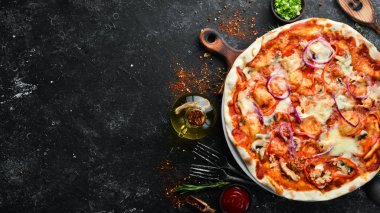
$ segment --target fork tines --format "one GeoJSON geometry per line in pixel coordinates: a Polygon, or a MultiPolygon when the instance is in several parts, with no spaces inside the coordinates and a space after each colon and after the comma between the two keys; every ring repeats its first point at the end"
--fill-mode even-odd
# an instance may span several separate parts
{"type": "Polygon", "coordinates": [[[218,163],[221,159],[221,154],[213,149],[201,143],[198,143],[195,148],[194,147],[193,153],[197,155],[203,159],[211,164],[215,165],[219,164],[218,163]]]}
{"type": "Polygon", "coordinates": [[[220,179],[219,174],[216,167],[209,166],[203,165],[192,164],[190,168],[190,176],[191,176],[203,179],[212,180],[218,180],[220,179]]]}

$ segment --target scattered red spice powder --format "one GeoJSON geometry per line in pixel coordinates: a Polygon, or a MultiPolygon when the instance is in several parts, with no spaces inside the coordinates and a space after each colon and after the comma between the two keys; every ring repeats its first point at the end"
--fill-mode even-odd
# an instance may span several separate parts
{"type": "MultiPolygon", "coordinates": [[[[224,78],[225,74],[225,68],[221,67],[211,70],[209,66],[210,62],[203,62],[201,66],[200,72],[192,68],[186,68],[181,65],[177,63],[174,67],[176,75],[176,81],[169,84],[169,87],[176,98],[184,94],[188,93],[195,92],[203,94],[209,93],[216,94],[223,83],[224,78]]],[[[199,57],[202,58],[209,58],[208,57],[199,57]]]]}
{"type": "Polygon", "coordinates": [[[160,164],[153,169],[158,172],[160,175],[165,187],[165,195],[170,201],[173,205],[175,207],[179,209],[180,208],[186,203],[186,198],[176,193],[175,194],[175,190],[178,186],[183,184],[187,182],[192,179],[189,177],[179,178],[175,175],[176,169],[176,168],[172,161],[168,160],[163,160],[159,163],[160,164]]]}
{"type": "Polygon", "coordinates": [[[180,208],[186,203],[186,197],[183,196],[176,193],[175,190],[177,187],[189,181],[190,177],[184,177],[184,178],[177,180],[167,185],[165,189],[165,193],[166,197],[170,199],[171,203],[177,208],[179,209],[180,208]]]}
{"type": "Polygon", "coordinates": [[[175,168],[172,162],[173,161],[168,160],[164,160],[160,162],[160,163],[155,169],[159,171],[160,172],[164,173],[165,172],[171,172],[175,170],[175,168]]]}
{"type": "MultiPolygon", "coordinates": [[[[195,92],[203,94],[209,93],[214,94],[218,94],[218,92],[223,85],[226,74],[225,68],[221,67],[210,69],[210,65],[212,60],[211,54],[207,53],[207,52],[198,57],[202,60],[200,75],[197,69],[185,67],[178,63],[173,66],[176,74],[176,81],[169,84],[169,87],[173,94],[176,98],[184,94],[195,92]]],[[[237,10],[233,11],[232,16],[228,17],[231,13],[228,11],[230,4],[224,5],[222,10],[219,10],[217,15],[214,19],[209,15],[208,21],[214,20],[219,26],[220,30],[228,35],[244,39],[249,41],[253,41],[258,33],[255,29],[255,17],[246,18],[242,15],[245,10],[237,10]]]]}
{"type": "Polygon", "coordinates": [[[254,28],[255,28],[255,18],[253,17],[247,20],[246,18],[242,16],[240,11],[238,10],[237,10],[233,12],[232,17],[230,17],[226,19],[222,19],[219,25],[219,28],[224,32],[231,36],[234,36],[240,38],[245,39],[249,38],[250,40],[255,37],[258,33],[254,28]]]}
{"type": "MultiPolygon", "coordinates": [[[[230,4],[223,5],[223,9],[218,11],[218,13],[212,16],[211,15],[206,19],[210,22],[213,21],[220,26],[218,26],[221,31],[231,36],[240,38],[249,41],[253,41],[258,33],[255,29],[255,17],[246,18],[246,14],[244,17],[245,12],[251,7],[240,9],[238,9],[231,12],[229,8],[230,4]]],[[[249,4],[253,2],[248,1],[249,4]]]]}

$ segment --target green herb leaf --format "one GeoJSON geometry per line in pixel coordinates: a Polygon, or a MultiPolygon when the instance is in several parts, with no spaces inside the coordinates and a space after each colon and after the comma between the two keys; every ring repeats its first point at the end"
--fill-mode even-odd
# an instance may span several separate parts
{"type": "Polygon", "coordinates": [[[299,15],[302,8],[301,0],[275,0],[274,4],[275,8],[275,12],[280,16],[285,19],[289,20],[295,18],[299,15]]]}
{"type": "Polygon", "coordinates": [[[181,195],[186,194],[198,192],[205,189],[212,188],[220,188],[230,183],[226,181],[219,181],[217,182],[208,184],[198,185],[188,184],[184,184],[179,186],[174,189],[174,192],[181,194],[181,195]]]}
{"type": "Polygon", "coordinates": [[[268,28],[267,32],[268,32],[275,29],[279,27],[279,25],[275,26],[276,25],[269,25],[268,28]]]}

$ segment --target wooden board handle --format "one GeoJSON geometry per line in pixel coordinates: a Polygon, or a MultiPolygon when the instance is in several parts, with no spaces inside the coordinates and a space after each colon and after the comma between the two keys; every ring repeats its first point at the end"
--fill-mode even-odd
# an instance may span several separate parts
{"type": "Polygon", "coordinates": [[[202,29],[200,35],[199,34],[199,39],[202,44],[209,52],[218,54],[224,58],[227,64],[229,69],[231,68],[235,60],[244,50],[239,50],[234,48],[227,44],[220,34],[215,30],[210,28],[204,28],[206,29],[202,29]]]}

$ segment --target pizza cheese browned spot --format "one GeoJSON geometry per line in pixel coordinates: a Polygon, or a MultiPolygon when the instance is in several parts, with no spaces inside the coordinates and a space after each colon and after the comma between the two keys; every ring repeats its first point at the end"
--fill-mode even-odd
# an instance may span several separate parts
{"type": "Polygon", "coordinates": [[[291,199],[304,200],[325,200],[334,198],[358,188],[373,177],[378,172],[380,164],[380,55],[376,48],[352,28],[344,24],[325,19],[314,19],[305,20],[279,28],[261,37],[246,50],[236,61],[227,78],[224,94],[224,115],[228,134],[242,156],[248,156],[253,160],[247,166],[257,180],[271,187],[275,192],[291,199]]]}

